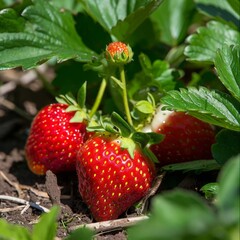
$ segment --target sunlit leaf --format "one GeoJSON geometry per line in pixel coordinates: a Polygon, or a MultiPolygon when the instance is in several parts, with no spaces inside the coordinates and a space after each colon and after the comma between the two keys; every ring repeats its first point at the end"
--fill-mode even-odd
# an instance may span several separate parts
{"type": "Polygon", "coordinates": [[[238,102],[231,96],[221,92],[212,90],[212,91],[204,87],[198,89],[194,87],[190,87],[187,89],[183,89],[183,88],[178,91],[174,90],[167,93],[162,99],[162,103],[164,103],[169,109],[173,109],[179,111],[183,111],[187,112],[191,115],[204,121],[209,123],[236,131],[240,131],[240,103],[238,102]]]}
{"type": "Polygon", "coordinates": [[[223,45],[225,46],[221,49],[217,51],[216,57],[214,62],[220,79],[221,81],[224,85],[231,93],[234,97],[240,101],[240,46],[229,46],[223,45]]]}
{"type": "MultiPolygon", "coordinates": [[[[60,62],[74,57],[76,60],[85,62],[90,61],[94,53],[84,45],[81,39],[75,31],[73,18],[69,12],[61,12],[46,1],[42,0],[34,0],[32,5],[25,9],[22,14],[26,21],[26,26],[23,32],[12,32],[10,33],[6,32],[0,33],[0,70],[21,66],[25,69],[31,68],[55,56],[60,62]]],[[[22,24],[20,20],[18,24],[22,24]]]]}
{"type": "Polygon", "coordinates": [[[221,49],[224,44],[231,45],[235,45],[239,44],[240,40],[240,32],[239,32],[224,24],[216,21],[210,21],[206,27],[201,27],[197,29],[197,33],[190,35],[187,40],[189,44],[185,49],[184,53],[190,61],[202,62],[213,63],[218,49],[221,49]]]}

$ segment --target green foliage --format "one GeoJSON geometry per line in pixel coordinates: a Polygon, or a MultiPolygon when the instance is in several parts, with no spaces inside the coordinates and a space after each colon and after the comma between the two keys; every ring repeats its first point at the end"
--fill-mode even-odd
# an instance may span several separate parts
{"type": "Polygon", "coordinates": [[[196,160],[198,161],[193,161],[189,162],[172,164],[168,165],[162,167],[163,170],[168,171],[182,171],[186,172],[191,171],[201,171],[201,172],[205,171],[209,171],[216,170],[220,169],[220,165],[214,160],[196,160]]]}
{"type": "Polygon", "coordinates": [[[238,102],[231,96],[221,92],[212,90],[212,91],[204,87],[200,87],[199,89],[192,87],[187,88],[189,89],[180,89],[180,91],[170,91],[166,96],[162,98],[162,103],[163,103],[170,108],[175,110],[188,112],[189,114],[202,120],[209,123],[236,131],[240,131],[240,103],[238,102]]]}
{"type": "Polygon", "coordinates": [[[12,240],[10,239],[19,240],[23,239],[26,240],[38,240],[42,239],[49,240],[53,240],[56,235],[57,224],[56,223],[57,216],[59,211],[57,207],[53,207],[49,213],[41,215],[40,219],[38,223],[34,225],[32,232],[26,228],[25,228],[21,226],[7,223],[5,220],[0,220],[0,239],[3,240],[12,240]]]}
{"type": "MultiPolygon", "coordinates": [[[[56,235],[57,227],[57,216],[59,211],[58,207],[54,206],[56,207],[52,207],[51,212],[42,214],[37,224],[35,224],[32,231],[31,231],[25,227],[15,224],[11,224],[6,221],[2,219],[2,221],[0,218],[0,240],[40,240],[44,239],[45,240],[54,240],[56,235]]],[[[83,229],[78,229],[74,231],[66,238],[64,239],[69,240],[75,240],[80,239],[87,240],[91,240],[93,235],[93,232],[88,229],[85,229],[81,228],[83,229]]]]}
{"type": "Polygon", "coordinates": [[[116,0],[110,1],[112,0],[105,0],[104,3],[100,0],[79,0],[83,5],[86,12],[93,18],[100,23],[103,28],[114,38],[118,40],[124,41],[135,30],[159,5],[163,0],[154,0],[156,1],[148,0],[141,0],[137,1],[133,0],[128,1],[126,0],[120,1],[116,0]]]}
{"type": "Polygon", "coordinates": [[[235,46],[228,46],[224,45],[222,49],[217,51],[216,57],[214,62],[220,79],[221,79],[221,81],[225,86],[240,103],[240,60],[239,62],[240,56],[240,47],[239,45],[235,46]]]}
{"type": "Polygon", "coordinates": [[[239,172],[240,166],[240,155],[238,155],[228,160],[223,169],[220,173],[218,178],[219,184],[219,191],[217,195],[216,202],[217,207],[219,210],[219,216],[222,222],[226,225],[236,225],[240,226],[239,220],[240,204],[239,206],[240,200],[240,170],[239,172]]]}
{"type": "Polygon", "coordinates": [[[135,75],[129,86],[128,90],[128,94],[134,99],[138,100],[143,99],[147,99],[149,93],[151,93],[156,101],[159,101],[163,94],[164,93],[171,90],[176,89],[181,85],[179,79],[181,75],[180,71],[177,70],[170,67],[170,65],[167,61],[161,60],[156,60],[152,63],[149,58],[146,54],[141,53],[139,56],[139,60],[142,70],[135,75]]]}
{"type": "Polygon", "coordinates": [[[41,219],[38,223],[34,225],[32,232],[32,240],[39,240],[44,239],[49,240],[54,239],[55,235],[56,237],[57,224],[56,222],[58,213],[59,211],[58,207],[53,207],[51,210],[51,212],[47,214],[43,214],[41,217],[41,219]]]}
{"type": "Polygon", "coordinates": [[[25,26],[25,22],[24,19],[17,15],[17,13],[12,9],[5,9],[0,12],[0,23],[1,27],[0,32],[19,32],[23,31],[25,26]]]}
{"type": "Polygon", "coordinates": [[[18,225],[9,224],[6,220],[2,219],[0,219],[0,239],[3,240],[9,240],[14,239],[18,240],[22,239],[31,240],[31,236],[30,233],[25,227],[18,225]]]}
{"type": "Polygon", "coordinates": [[[81,11],[82,11],[82,6],[78,0],[67,0],[69,1],[61,0],[52,0],[50,1],[54,4],[53,5],[60,9],[66,9],[74,13],[75,14],[81,11]]]}
{"type": "MultiPolygon", "coordinates": [[[[149,123],[157,105],[164,104],[167,109],[186,112],[204,121],[214,125],[217,131],[216,142],[212,147],[213,160],[201,160],[164,166],[161,170],[181,174],[190,171],[195,174],[201,172],[207,173],[221,171],[217,182],[206,183],[200,190],[211,203],[211,207],[196,193],[180,190],[166,192],[153,198],[150,215],[148,220],[128,230],[129,239],[151,239],[233,240],[238,233],[239,204],[240,104],[240,12],[239,14],[240,2],[236,0],[221,1],[217,0],[120,0],[76,0],[62,1],[32,0],[14,1],[0,0],[0,34],[0,71],[21,66],[25,70],[36,67],[45,62],[55,69],[56,76],[51,84],[59,95],[57,99],[61,102],[74,104],[67,111],[79,110],[79,105],[87,111],[91,108],[97,95],[102,77],[107,85],[106,92],[102,91],[104,98],[99,102],[100,110],[96,115],[107,114],[98,119],[106,120],[101,128],[91,121],[93,131],[111,131],[115,134],[121,132],[124,137],[129,137],[141,144],[146,155],[153,159],[155,158],[146,146],[153,142],[160,142],[164,136],[150,133],[143,134],[139,129],[149,123]],[[130,44],[134,52],[133,60],[126,67],[127,96],[136,129],[126,123],[123,116],[122,91],[125,87],[117,69],[108,64],[104,55],[105,48],[108,43],[117,40],[124,41],[130,44]]],[[[50,213],[42,216],[40,222],[30,231],[20,226],[8,224],[5,220],[0,220],[0,239],[55,239],[57,211],[54,207],[50,213]]],[[[66,240],[80,239],[90,240],[94,234],[86,228],[70,233],[66,240]]],[[[78,121],[86,115],[77,113],[71,121],[78,121]]],[[[125,148],[133,142],[125,141],[125,148]]]]}
{"type": "MultiPolygon", "coordinates": [[[[84,45],[74,28],[74,24],[72,16],[67,12],[61,12],[56,9],[47,2],[43,0],[38,1],[33,1],[34,5],[27,7],[23,12],[21,18],[11,11],[12,22],[16,24],[15,28],[22,28],[23,19],[26,19],[25,28],[22,32],[0,33],[0,55],[1,53],[0,66],[0,70],[21,66],[25,69],[33,68],[41,62],[45,61],[51,58],[56,57],[60,62],[72,58],[74,58],[79,61],[90,61],[94,53],[84,45]],[[17,21],[19,21],[19,25],[16,25],[17,21]],[[20,22],[18,18],[22,19],[20,22]]],[[[9,20],[3,10],[2,12],[3,15],[2,20],[6,25],[9,20]]]]}
{"type": "Polygon", "coordinates": [[[189,44],[185,49],[185,54],[190,61],[203,62],[211,63],[214,61],[218,49],[221,49],[224,44],[231,45],[235,45],[239,44],[240,40],[240,33],[227,25],[216,21],[210,21],[206,27],[201,27],[197,29],[197,33],[189,36],[187,40],[188,40],[189,44]]]}
{"type": "Polygon", "coordinates": [[[177,0],[179,1],[171,0],[162,2],[164,3],[152,14],[151,19],[156,22],[159,29],[159,39],[163,42],[168,45],[175,46],[182,42],[185,38],[187,34],[188,27],[190,26],[193,16],[196,10],[194,2],[190,0],[177,0]]]}
{"type": "Polygon", "coordinates": [[[218,20],[223,21],[226,23],[230,23],[235,24],[235,27],[240,27],[239,25],[240,21],[239,9],[240,6],[239,1],[234,1],[236,0],[231,1],[227,1],[209,0],[195,0],[197,8],[202,12],[207,15],[213,17],[218,20]]]}
{"type": "Polygon", "coordinates": [[[236,132],[225,129],[223,129],[217,134],[216,139],[216,143],[212,146],[212,150],[213,156],[219,164],[223,165],[228,159],[237,155],[240,153],[240,132],[236,132]]]}
{"type": "Polygon", "coordinates": [[[93,231],[87,228],[80,228],[78,229],[74,230],[76,231],[71,232],[67,238],[64,239],[66,240],[92,240],[93,238],[93,231]]]}
{"type": "Polygon", "coordinates": [[[216,239],[220,240],[233,239],[237,234],[239,226],[239,201],[240,196],[239,189],[240,188],[239,169],[240,160],[239,156],[229,160],[222,170],[219,176],[219,188],[216,192],[216,208],[214,212],[200,196],[194,193],[183,190],[173,190],[154,197],[151,208],[149,219],[142,222],[133,227],[128,229],[128,239],[141,240],[145,239],[154,240],[160,239],[169,240],[174,239],[211,240],[216,239]]]}

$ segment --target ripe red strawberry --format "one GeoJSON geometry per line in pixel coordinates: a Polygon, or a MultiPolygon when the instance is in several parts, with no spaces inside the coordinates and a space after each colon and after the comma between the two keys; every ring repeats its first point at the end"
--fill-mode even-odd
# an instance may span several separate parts
{"type": "Polygon", "coordinates": [[[55,173],[75,170],[76,158],[76,154],[77,150],[83,143],[86,132],[86,123],[70,123],[70,119],[74,116],[75,112],[66,112],[67,104],[62,104],[56,103],[47,106],[42,109],[33,120],[28,138],[26,143],[25,150],[26,159],[29,167],[32,172],[39,175],[44,175],[48,169],[55,173]]]}
{"type": "Polygon", "coordinates": [[[124,64],[129,62],[132,60],[133,54],[132,50],[129,45],[124,44],[126,43],[120,42],[111,42],[106,48],[106,56],[107,60],[108,60],[113,63],[120,64],[124,64]]]}
{"type": "Polygon", "coordinates": [[[141,152],[137,147],[134,151],[134,159],[131,158],[127,149],[123,149],[120,145],[121,139],[108,134],[96,134],[90,139],[88,139],[78,153],[77,158],[77,169],[79,184],[79,191],[84,201],[89,207],[95,220],[99,221],[115,219],[136,202],[144,196],[150,187],[155,174],[155,169],[153,163],[145,156],[141,152]]]}
{"type": "Polygon", "coordinates": [[[150,148],[158,159],[161,165],[164,165],[189,161],[196,160],[204,160],[212,158],[211,150],[211,146],[215,141],[215,133],[214,129],[211,125],[201,121],[187,114],[187,113],[162,110],[159,108],[151,124],[151,131],[163,134],[165,137],[163,141],[157,144],[151,146],[150,148]]]}

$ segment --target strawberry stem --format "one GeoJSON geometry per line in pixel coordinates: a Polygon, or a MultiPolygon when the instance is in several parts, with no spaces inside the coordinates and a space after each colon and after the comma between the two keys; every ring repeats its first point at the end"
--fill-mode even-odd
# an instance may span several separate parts
{"type": "Polygon", "coordinates": [[[102,100],[107,84],[107,82],[105,78],[103,78],[101,84],[96,98],[92,108],[89,115],[90,117],[91,119],[97,110],[102,100]]]}
{"type": "Polygon", "coordinates": [[[126,84],[125,74],[124,67],[125,66],[121,65],[119,67],[120,75],[120,79],[122,83],[123,97],[123,101],[125,112],[127,119],[128,122],[132,127],[133,123],[130,112],[128,100],[126,84]]]}

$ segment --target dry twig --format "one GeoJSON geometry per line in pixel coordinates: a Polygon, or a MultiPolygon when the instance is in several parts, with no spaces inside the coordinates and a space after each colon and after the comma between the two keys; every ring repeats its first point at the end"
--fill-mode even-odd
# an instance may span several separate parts
{"type": "Polygon", "coordinates": [[[50,210],[36,203],[32,202],[19,198],[10,196],[0,195],[0,200],[5,200],[10,201],[21,204],[25,205],[29,205],[33,208],[35,208],[41,211],[45,212],[49,212],[50,210]]]}
{"type": "Polygon", "coordinates": [[[15,211],[21,209],[22,209],[26,206],[22,205],[21,206],[17,206],[10,208],[2,208],[0,209],[0,213],[3,213],[15,211]]]}
{"type": "Polygon", "coordinates": [[[46,192],[40,191],[30,186],[24,185],[17,183],[13,182],[1,171],[0,170],[0,174],[2,177],[7,183],[15,188],[18,194],[19,199],[24,197],[24,195],[22,191],[23,190],[28,190],[35,194],[36,196],[44,198],[49,198],[48,194],[46,192]]]}
{"type": "Polygon", "coordinates": [[[15,183],[10,180],[1,170],[0,173],[0,174],[2,177],[7,183],[15,188],[17,192],[19,197],[22,198],[24,197],[24,194],[21,189],[18,183],[15,183]]]}
{"type": "Polygon", "coordinates": [[[68,229],[71,231],[75,230],[79,228],[85,228],[85,227],[95,231],[95,233],[101,232],[114,231],[118,229],[121,229],[132,226],[133,225],[140,221],[142,221],[148,219],[148,217],[146,216],[137,216],[139,217],[134,217],[118,219],[114,220],[105,221],[93,223],[85,224],[80,225],[71,227],[68,229]]]}

